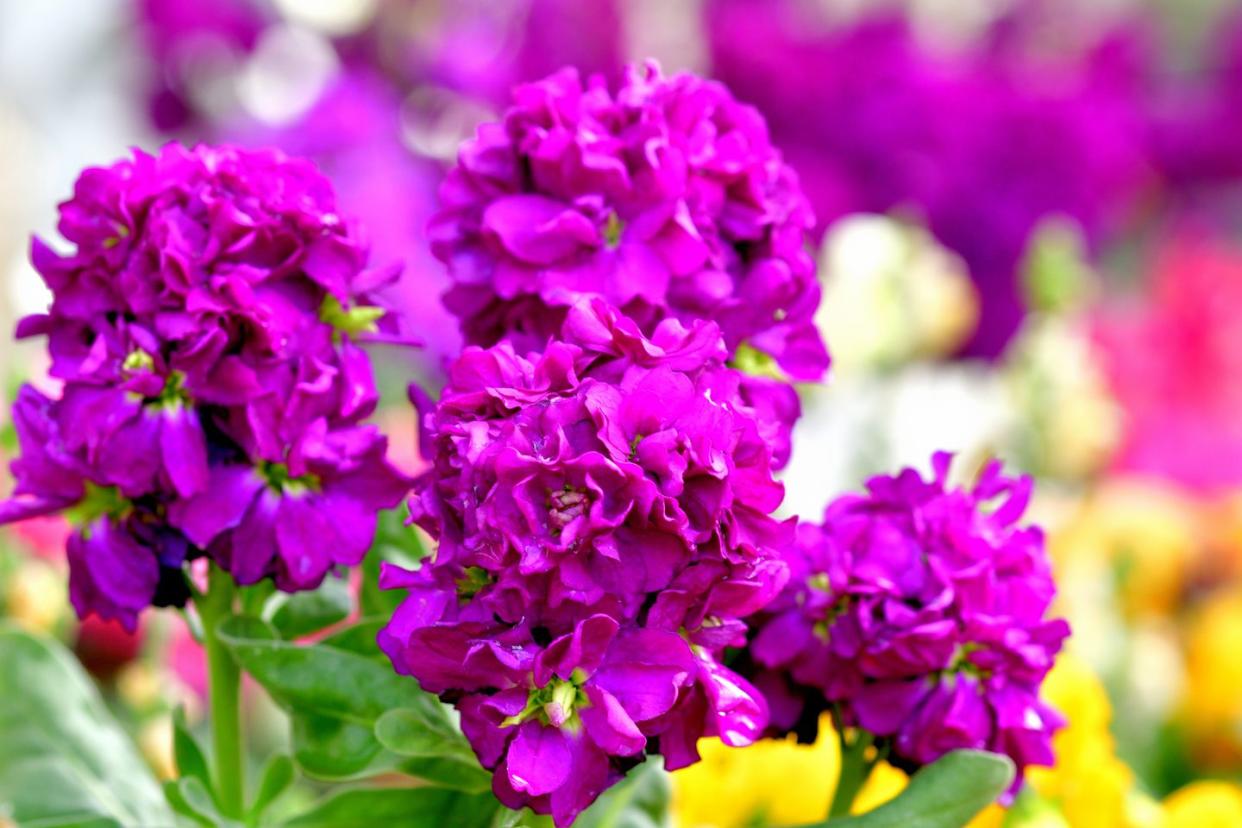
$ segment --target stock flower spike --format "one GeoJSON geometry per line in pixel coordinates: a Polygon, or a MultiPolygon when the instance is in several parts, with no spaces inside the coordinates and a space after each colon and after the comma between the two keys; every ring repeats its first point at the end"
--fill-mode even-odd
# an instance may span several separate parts
{"type": "Polygon", "coordinates": [[[509,340],[486,349],[471,346],[456,360],[439,403],[424,415],[424,444],[434,466],[416,485],[411,516],[440,541],[436,556],[412,572],[388,566],[380,585],[410,592],[379,638],[396,669],[458,707],[465,732],[484,765],[494,770],[494,792],[509,807],[530,806],[564,826],[648,752],[660,752],[671,770],[697,761],[696,740],[714,734],[732,746],[752,743],[766,725],[766,704],[756,690],[718,661],[724,648],[745,643],[746,618],[778,594],[787,573],[778,550],[792,539],[792,525],[770,517],[784,497],[756,411],[739,394],[740,374],[725,366],[726,347],[714,323],[663,320],[648,339],[630,319],[599,298],[570,306],[559,336],[541,352],[521,354],[509,340]]]}
{"type": "Polygon", "coordinates": [[[941,452],[933,458],[934,476],[927,481],[912,469],[870,480],[867,494],[844,496],[828,506],[822,525],[800,524],[798,542],[790,548],[791,579],[783,594],[765,612],[751,643],[752,680],[766,694],[772,710],[772,732],[811,736],[820,713],[835,709],[839,726],[862,728],[876,736],[891,762],[912,771],[959,747],[983,749],[1009,755],[1019,767],[1052,764],[1051,736],[1062,723],[1060,716],[1039,699],[1040,686],[1070,628],[1065,621],[1045,618],[1055,591],[1040,529],[1016,526],[1030,495],[1030,479],[1005,477],[995,461],[984,468],[972,489],[951,488],[947,482],[951,456],[941,452]]]}
{"type": "Polygon", "coordinates": [[[723,85],[687,74],[665,77],[654,64],[628,71],[618,91],[610,92],[601,76],[584,83],[571,68],[517,89],[501,123],[484,123],[460,151],[457,164],[440,189],[442,209],[431,224],[432,251],[448,268],[454,284],[445,295],[446,306],[460,318],[466,343],[489,346],[509,337],[521,347],[540,347],[559,330],[568,308],[581,297],[604,297],[651,334],[662,319],[712,319],[719,325],[731,358],[744,349],[762,354],[792,380],[819,380],[828,367],[828,355],[812,320],[821,295],[806,240],[814,218],[794,174],[770,143],[762,115],[735,100],[723,85]]]}
{"type": "Polygon", "coordinates": [[[76,249],[61,256],[36,238],[31,259],[54,296],[49,311],[20,321],[18,335],[48,337],[52,376],[63,385],[55,400],[27,385],[19,396],[14,419],[23,455],[14,462],[15,497],[0,506],[0,523],[63,510],[80,527],[69,545],[72,600],[79,613],[119,619],[131,628],[145,605],[183,604],[189,593],[181,565],[206,553],[244,584],[272,576],[283,590],[313,588],[334,565],[358,563],[368,546],[378,510],[398,503],[407,486],[384,459],[385,438],[358,423],[373,410],[377,397],[367,356],[357,344],[390,326],[370,294],[397,276],[395,268],[367,270],[367,247],[337,213],[331,187],[311,164],[271,151],[169,144],[153,156],[136,150],[132,159],[85,171],[61,209],[59,230],[76,249]]]}

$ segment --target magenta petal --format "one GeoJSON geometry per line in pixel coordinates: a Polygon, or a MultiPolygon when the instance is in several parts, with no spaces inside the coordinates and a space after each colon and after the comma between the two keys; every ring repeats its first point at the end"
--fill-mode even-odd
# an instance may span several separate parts
{"type": "Polygon", "coordinates": [[[201,493],[189,498],[174,502],[169,508],[169,521],[184,533],[195,545],[205,548],[222,532],[237,527],[265,483],[256,471],[248,465],[228,465],[211,468],[207,484],[201,493]]]}
{"type": "Polygon", "coordinates": [[[639,753],[646,747],[646,738],[616,698],[602,688],[589,684],[584,689],[591,705],[581,709],[579,713],[588,735],[601,749],[612,755],[631,756],[639,753]]]}
{"type": "Polygon", "coordinates": [[[580,213],[563,203],[539,195],[517,195],[498,199],[488,206],[483,215],[483,227],[493,233],[503,247],[519,260],[535,265],[548,265],[565,258],[581,249],[597,245],[600,241],[598,232],[593,223],[580,213]]]}
{"type": "Polygon", "coordinates": [[[281,500],[277,515],[276,536],[283,572],[277,583],[284,589],[309,589],[318,585],[332,565],[331,552],[338,538],[331,519],[311,497],[286,497],[281,500]]]}
{"type": "Polygon", "coordinates": [[[346,418],[369,416],[378,399],[369,356],[359,347],[346,338],[341,345],[340,361],[341,365],[341,378],[343,385],[340,415],[346,418]]]}
{"type": "Polygon", "coordinates": [[[737,674],[712,661],[703,661],[706,693],[713,712],[716,730],[722,742],[733,747],[743,747],[754,743],[761,736],[768,721],[768,711],[766,701],[756,688],[737,674]]]}
{"type": "Polygon", "coordinates": [[[160,446],[165,470],[180,497],[192,497],[207,488],[208,476],[206,439],[196,410],[186,406],[177,406],[163,412],[160,424],[160,446]]]}
{"type": "Polygon", "coordinates": [[[280,496],[264,488],[254,500],[236,530],[231,535],[231,572],[240,584],[252,584],[270,574],[270,565],[277,552],[276,526],[280,496]]]}
{"type": "Polygon", "coordinates": [[[520,726],[517,734],[510,746],[507,758],[508,779],[514,789],[535,796],[549,793],[565,783],[571,771],[571,751],[568,738],[561,730],[528,720],[520,726]]]}
{"type": "Polygon", "coordinates": [[[876,735],[885,736],[895,734],[912,714],[929,691],[927,683],[922,680],[870,683],[860,688],[854,700],[854,709],[861,726],[876,735]]]}

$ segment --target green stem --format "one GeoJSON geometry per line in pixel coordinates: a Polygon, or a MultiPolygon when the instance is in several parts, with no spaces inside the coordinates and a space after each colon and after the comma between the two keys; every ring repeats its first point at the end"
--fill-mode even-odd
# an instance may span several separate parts
{"type": "Polygon", "coordinates": [[[233,614],[235,590],[230,575],[212,564],[210,572],[208,591],[197,604],[202,622],[209,677],[209,704],[213,746],[214,780],[219,807],[224,815],[240,819],[244,811],[243,747],[240,714],[240,669],[217,635],[220,624],[233,614]]]}
{"type": "Polygon", "coordinates": [[[828,815],[830,819],[849,815],[856,797],[868,779],[876,761],[867,757],[867,752],[875,738],[868,732],[860,729],[854,730],[854,739],[848,739],[846,728],[839,728],[837,732],[840,746],[841,760],[840,774],[828,815]]]}

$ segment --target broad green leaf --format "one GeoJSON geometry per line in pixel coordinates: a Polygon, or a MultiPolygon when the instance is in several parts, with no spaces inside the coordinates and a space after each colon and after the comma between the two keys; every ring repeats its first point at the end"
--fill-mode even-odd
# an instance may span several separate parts
{"type": "Polygon", "coordinates": [[[291,786],[295,779],[296,769],[293,761],[288,755],[276,754],[269,759],[261,773],[259,785],[249,810],[252,822],[258,817],[291,786]]]}
{"type": "Polygon", "coordinates": [[[0,730],[0,799],[18,825],[43,828],[170,827],[175,824],[160,787],[134,747],[107,710],[95,688],[76,661],[53,639],[0,623],[0,730]]]}
{"type": "Polygon", "coordinates": [[[367,788],[342,792],[325,799],[310,810],[286,822],[284,828],[357,828],[363,826],[399,825],[403,828],[475,828],[484,828],[490,824],[499,806],[492,795],[473,795],[433,788],[367,788]]]}
{"type": "Polygon", "coordinates": [[[645,764],[633,770],[627,778],[607,791],[575,821],[575,828],[662,828],[668,824],[667,815],[671,789],[667,774],[663,770],[658,760],[649,759],[645,764]]]}
{"type": "Polygon", "coordinates": [[[245,671],[266,688],[277,703],[293,712],[334,716],[353,722],[371,724],[388,710],[400,708],[416,709],[429,720],[447,721],[447,714],[438,700],[422,691],[413,679],[397,675],[391,666],[327,644],[301,645],[279,640],[272,628],[257,619],[239,616],[227,620],[220,628],[220,637],[245,671]]]}
{"type": "Polygon", "coordinates": [[[271,615],[271,623],[283,638],[291,640],[302,637],[343,621],[353,609],[353,602],[348,583],[344,578],[328,577],[318,589],[287,595],[282,593],[278,597],[282,599],[271,615]]]}
{"type": "Polygon", "coordinates": [[[388,618],[369,618],[363,618],[348,626],[334,632],[318,643],[323,645],[345,650],[390,665],[387,656],[378,648],[377,637],[379,630],[388,622],[388,618]]]}
{"type": "Polygon", "coordinates": [[[950,753],[915,774],[904,791],[893,800],[866,814],[832,820],[822,824],[827,828],[962,828],[976,815],[1000,796],[1013,781],[1015,770],[1012,761],[1004,756],[978,751],[961,750],[950,753]]]}
{"type": "Polygon", "coordinates": [[[165,797],[174,811],[207,828],[242,828],[242,824],[221,814],[212,795],[202,781],[196,777],[185,777],[164,783],[165,797]]]}
{"type": "Polygon", "coordinates": [[[419,779],[438,787],[469,793],[479,793],[491,790],[491,774],[480,766],[472,755],[469,759],[461,759],[446,757],[420,758],[409,758],[399,763],[395,768],[400,772],[419,779]]]}
{"type": "Polygon", "coordinates": [[[173,713],[174,737],[174,756],[179,776],[199,778],[210,792],[212,782],[208,764],[202,749],[188,727],[185,718],[184,708],[179,707],[173,713]]]}
{"type": "Polygon", "coordinates": [[[481,769],[446,708],[434,697],[422,691],[413,679],[397,675],[387,660],[380,661],[333,644],[360,644],[358,637],[331,638],[310,646],[279,640],[271,627],[256,618],[234,617],[223,624],[219,636],[245,670],[291,715],[295,759],[308,775],[328,779],[355,779],[394,769],[438,786],[468,791],[487,790],[490,776],[481,769]],[[417,722],[444,742],[435,755],[399,756],[385,749],[374,732],[376,722],[389,711],[403,711],[402,723],[417,722]]]}
{"type": "Polygon", "coordinates": [[[399,758],[386,752],[375,737],[372,726],[352,723],[337,717],[297,713],[292,716],[292,737],[295,761],[309,775],[320,779],[340,781],[356,779],[395,769],[399,758]]]}
{"type": "Polygon", "coordinates": [[[379,742],[386,748],[399,756],[412,757],[451,757],[468,758],[473,755],[465,740],[458,738],[458,733],[447,720],[430,720],[418,711],[407,709],[395,709],[385,713],[376,721],[375,732],[379,742]]]}

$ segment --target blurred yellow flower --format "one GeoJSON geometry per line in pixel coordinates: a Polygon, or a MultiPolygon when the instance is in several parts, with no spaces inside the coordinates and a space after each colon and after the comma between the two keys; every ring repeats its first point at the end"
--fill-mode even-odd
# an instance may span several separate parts
{"type": "MultiPolygon", "coordinates": [[[[703,761],[672,774],[674,828],[745,828],[757,824],[780,826],[797,825],[825,819],[840,770],[840,756],[837,738],[828,717],[821,719],[819,737],[814,745],[799,745],[793,740],[765,740],[745,749],[730,748],[713,739],[699,742],[703,761]]],[[[870,810],[895,796],[905,786],[905,775],[884,763],[877,767],[855,803],[855,812],[870,810]]]]}
{"type": "Polygon", "coordinates": [[[148,764],[161,780],[174,779],[178,777],[175,757],[173,751],[173,724],[171,716],[166,714],[149,721],[141,727],[137,736],[137,741],[141,751],[148,764]]]}
{"type": "MultiPolygon", "coordinates": [[[[1134,790],[1134,774],[1116,755],[1110,730],[1111,706],[1102,684],[1087,665],[1071,655],[1063,654],[1043,685],[1045,698],[1065,715],[1069,723],[1053,739],[1058,761],[1056,768],[1031,768],[1027,775],[1034,797],[1023,800],[1027,806],[1010,812],[993,805],[972,822],[970,828],[1159,828],[1148,802],[1134,790]]],[[[765,741],[746,749],[730,749],[711,739],[699,743],[704,762],[673,774],[675,828],[743,828],[754,825],[796,825],[824,819],[840,768],[840,757],[836,736],[826,716],[821,722],[820,739],[813,745],[798,745],[792,741],[765,741]]],[[[897,795],[905,787],[907,776],[883,762],[874,772],[855,804],[854,813],[870,811],[897,795]]]]}
{"type": "Polygon", "coordinates": [[[1238,785],[1216,781],[1199,781],[1180,789],[1165,800],[1160,828],[1237,828],[1242,825],[1242,789],[1238,785]]]}
{"type": "Polygon", "coordinates": [[[69,608],[64,583],[64,576],[49,564],[39,559],[29,558],[20,563],[9,580],[4,598],[4,604],[10,617],[18,623],[31,630],[49,632],[66,616],[69,608]]]}
{"type": "Polygon", "coordinates": [[[1070,655],[1063,654],[1045,681],[1043,696],[1067,718],[1067,726],[1055,735],[1053,745],[1058,762],[1054,768],[1031,768],[1027,779],[1041,797],[1056,805],[1071,828],[1129,828],[1137,824],[1131,811],[1129,795],[1134,785],[1134,774],[1116,755],[1114,742],[1109,729],[1112,716],[1111,704],[1100,681],[1086,664],[1070,655]]]}
{"type": "Polygon", "coordinates": [[[1199,517],[1195,505],[1177,490],[1156,483],[1137,480],[1115,479],[1103,485],[1086,499],[1077,513],[1051,537],[1050,550],[1062,578],[1071,577],[1070,572],[1101,559],[1109,565],[1117,584],[1124,612],[1130,618],[1168,615],[1177,608],[1184,593],[1190,571],[1202,542],[1199,517]]]}
{"type": "Polygon", "coordinates": [[[1196,611],[1187,627],[1186,666],[1187,678],[1182,710],[1192,748],[1199,759],[1209,765],[1228,766],[1242,759],[1242,657],[1242,585],[1211,595],[1196,611]]]}
{"type": "Polygon", "coordinates": [[[1134,794],[1134,774],[1115,754],[1114,742],[1109,730],[1112,714],[1111,705],[1101,682],[1084,662],[1069,654],[1062,654],[1044,684],[1043,697],[1065,716],[1068,725],[1054,736],[1053,746],[1058,761],[1054,768],[1032,767],[1027,774],[1030,790],[1017,807],[1008,812],[998,806],[991,807],[972,822],[970,828],[1150,828],[1156,828],[1141,797],[1134,794]]]}

